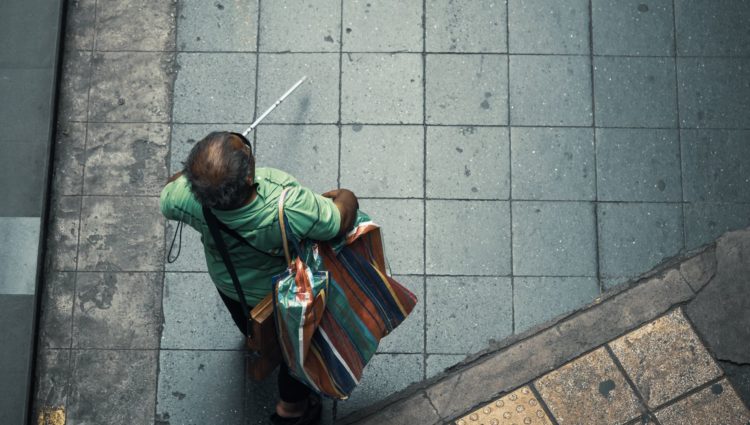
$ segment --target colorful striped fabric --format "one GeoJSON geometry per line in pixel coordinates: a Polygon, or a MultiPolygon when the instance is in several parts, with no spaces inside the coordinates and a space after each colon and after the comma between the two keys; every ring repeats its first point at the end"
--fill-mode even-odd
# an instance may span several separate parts
{"type": "Polygon", "coordinates": [[[375,353],[380,340],[394,330],[412,311],[417,301],[412,293],[386,274],[380,229],[366,214],[359,212],[355,228],[339,241],[314,245],[297,245],[307,262],[295,258],[294,267],[276,278],[276,317],[282,353],[293,375],[318,393],[339,400],[346,399],[360,381],[364,368],[375,353]],[[313,332],[309,324],[315,324],[313,332]],[[324,304],[324,310],[319,307],[324,304]]]}

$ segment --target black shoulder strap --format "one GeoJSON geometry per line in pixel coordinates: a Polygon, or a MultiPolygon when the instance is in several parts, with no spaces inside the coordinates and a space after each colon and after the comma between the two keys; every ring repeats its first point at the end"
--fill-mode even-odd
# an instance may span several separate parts
{"type": "Polygon", "coordinates": [[[239,242],[253,250],[258,253],[266,256],[275,258],[279,258],[280,256],[270,254],[253,246],[249,241],[243,237],[235,230],[229,227],[223,222],[219,220],[214,216],[219,228],[233,238],[239,242]]]}
{"type": "Polygon", "coordinates": [[[246,332],[249,337],[252,337],[252,328],[248,326],[250,311],[240,284],[239,280],[220,231],[219,230],[220,222],[210,210],[209,208],[203,207],[203,213],[214,241],[222,257],[224,263],[231,277],[242,307],[243,313],[247,319],[245,324],[246,326],[246,332]]]}

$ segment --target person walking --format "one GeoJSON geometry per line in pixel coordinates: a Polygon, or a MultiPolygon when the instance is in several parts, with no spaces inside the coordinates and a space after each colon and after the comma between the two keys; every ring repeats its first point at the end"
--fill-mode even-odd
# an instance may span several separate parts
{"type": "MultiPolygon", "coordinates": [[[[189,225],[201,234],[209,274],[238,329],[246,336],[248,319],[244,314],[230,275],[214,242],[203,214],[203,206],[208,207],[221,222],[244,238],[246,244],[231,238],[224,239],[247,302],[251,309],[271,291],[271,278],[287,268],[278,219],[277,202],[283,190],[289,188],[284,204],[284,210],[291,229],[297,238],[327,241],[345,233],[353,226],[358,208],[357,196],[347,189],[335,189],[320,195],[303,186],[292,176],[278,169],[256,167],[251,144],[242,134],[230,132],[212,132],[197,143],[191,150],[182,170],[171,177],[161,192],[160,203],[161,212],[167,218],[189,225]]],[[[320,399],[306,386],[291,376],[287,367],[282,361],[278,375],[279,401],[270,419],[274,425],[309,425],[318,423],[321,415],[320,399]]]]}

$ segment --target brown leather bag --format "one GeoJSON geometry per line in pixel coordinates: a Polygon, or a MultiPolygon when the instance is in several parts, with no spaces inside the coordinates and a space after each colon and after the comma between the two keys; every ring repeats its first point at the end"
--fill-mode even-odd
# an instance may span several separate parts
{"type": "Polygon", "coordinates": [[[273,302],[272,293],[270,293],[250,311],[250,323],[251,331],[246,341],[246,346],[249,352],[248,356],[246,356],[246,369],[248,377],[256,381],[264,380],[281,362],[281,354],[276,335],[276,328],[273,315],[273,302]]]}

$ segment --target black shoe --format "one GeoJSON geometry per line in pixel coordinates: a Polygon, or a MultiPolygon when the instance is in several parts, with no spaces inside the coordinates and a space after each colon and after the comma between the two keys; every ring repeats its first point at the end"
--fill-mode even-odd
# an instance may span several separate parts
{"type": "Polygon", "coordinates": [[[282,417],[275,413],[270,416],[270,422],[274,425],[318,425],[320,422],[322,409],[322,405],[318,396],[311,396],[308,401],[308,406],[303,415],[299,417],[287,418],[282,417]]]}

